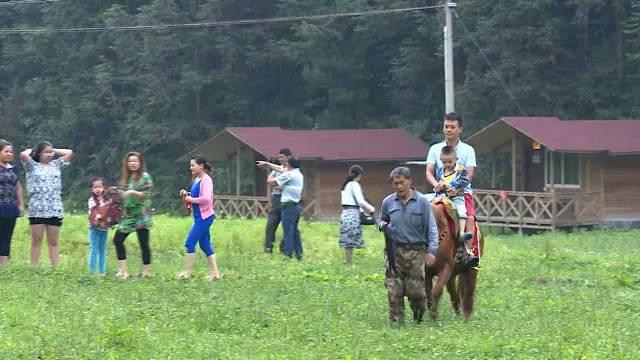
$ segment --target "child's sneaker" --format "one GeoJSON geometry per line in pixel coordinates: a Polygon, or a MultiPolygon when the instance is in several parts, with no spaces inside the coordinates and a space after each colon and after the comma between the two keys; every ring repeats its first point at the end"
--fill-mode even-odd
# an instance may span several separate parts
{"type": "Polygon", "coordinates": [[[479,257],[478,257],[471,255],[469,256],[467,256],[462,259],[462,263],[465,267],[474,268],[478,267],[479,265],[479,257]]]}

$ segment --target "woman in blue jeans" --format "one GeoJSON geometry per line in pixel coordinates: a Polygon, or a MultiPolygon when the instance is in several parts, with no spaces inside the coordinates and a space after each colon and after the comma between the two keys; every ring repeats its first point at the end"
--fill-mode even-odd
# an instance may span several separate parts
{"type": "Polygon", "coordinates": [[[283,164],[284,169],[278,165],[262,161],[257,162],[258,167],[274,170],[280,174],[272,179],[270,183],[277,186],[281,189],[281,219],[283,230],[283,254],[291,259],[294,253],[297,259],[301,261],[303,252],[301,239],[298,225],[301,212],[300,205],[300,201],[304,186],[304,177],[299,168],[299,162],[294,156],[288,156],[285,164],[283,164]]]}

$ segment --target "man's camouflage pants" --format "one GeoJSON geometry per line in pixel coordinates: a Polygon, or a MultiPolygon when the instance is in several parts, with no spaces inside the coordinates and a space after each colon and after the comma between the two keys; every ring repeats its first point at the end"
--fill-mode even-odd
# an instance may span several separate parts
{"type": "Polygon", "coordinates": [[[425,245],[400,245],[396,244],[394,247],[394,255],[397,272],[392,269],[389,263],[389,258],[385,263],[386,272],[385,277],[385,286],[388,292],[389,310],[389,318],[391,322],[400,323],[404,322],[404,295],[409,298],[411,308],[414,314],[414,320],[421,320],[425,310],[425,303],[426,297],[425,282],[426,250],[425,245]]]}

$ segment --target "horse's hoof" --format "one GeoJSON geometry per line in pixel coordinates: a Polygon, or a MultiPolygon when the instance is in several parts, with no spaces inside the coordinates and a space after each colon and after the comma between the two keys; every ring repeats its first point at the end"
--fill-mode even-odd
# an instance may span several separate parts
{"type": "Polygon", "coordinates": [[[430,314],[430,318],[434,321],[438,320],[437,319],[438,313],[433,311],[431,311],[430,314]]]}

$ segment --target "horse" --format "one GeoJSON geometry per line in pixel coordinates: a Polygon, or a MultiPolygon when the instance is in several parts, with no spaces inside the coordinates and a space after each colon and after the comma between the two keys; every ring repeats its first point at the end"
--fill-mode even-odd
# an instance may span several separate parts
{"type": "Polygon", "coordinates": [[[439,246],[437,251],[435,264],[426,267],[425,286],[427,297],[427,307],[433,320],[437,319],[439,301],[444,289],[448,285],[453,274],[455,265],[456,243],[456,239],[457,231],[455,230],[456,224],[451,222],[445,208],[445,202],[435,200],[431,205],[438,229],[438,236],[439,246]],[[433,280],[436,275],[438,279],[434,288],[433,280]]]}
{"type": "MultiPolygon", "coordinates": [[[[465,321],[468,321],[474,309],[474,299],[479,269],[475,268],[470,268],[462,265],[460,259],[462,256],[462,249],[460,249],[456,255],[456,260],[453,273],[447,284],[447,290],[449,294],[454,311],[456,315],[460,315],[460,310],[461,304],[465,321]]],[[[478,253],[481,257],[484,251],[484,239],[476,222],[475,227],[474,236],[477,240],[478,246],[478,253]]]]}
{"type": "MultiPolygon", "coordinates": [[[[457,224],[447,207],[446,201],[436,199],[431,205],[438,228],[439,240],[439,247],[434,266],[426,267],[425,287],[427,294],[427,306],[433,320],[437,319],[439,300],[446,285],[455,314],[460,316],[460,309],[461,305],[466,322],[473,313],[475,289],[477,281],[478,270],[463,266],[460,261],[462,249],[457,246],[456,240],[458,232],[457,224]],[[433,280],[436,275],[438,279],[434,288],[433,280]]],[[[476,222],[474,234],[479,243],[479,251],[482,255],[484,242],[476,222]]]]}

